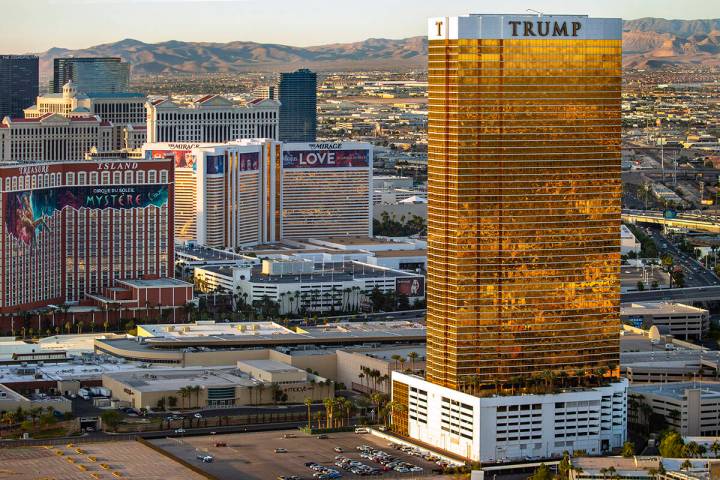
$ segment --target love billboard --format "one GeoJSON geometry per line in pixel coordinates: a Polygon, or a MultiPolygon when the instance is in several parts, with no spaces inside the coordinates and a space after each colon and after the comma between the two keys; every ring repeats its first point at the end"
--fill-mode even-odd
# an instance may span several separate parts
{"type": "Polygon", "coordinates": [[[339,149],[315,149],[311,150],[285,150],[283,153],[283,168],[368,168],[370,161],[370,152],[366,149],[343,150],[339,149]]]}

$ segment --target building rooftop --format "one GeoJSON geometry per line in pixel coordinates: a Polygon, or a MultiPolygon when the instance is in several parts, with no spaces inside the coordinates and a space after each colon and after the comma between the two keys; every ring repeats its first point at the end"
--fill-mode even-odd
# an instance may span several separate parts
{"type": "Polygon", "coordinates": [[[6,365],[0,366],[0,383],[11,383],[44,381],[100,379],[102,375],[108,373],[135,370],[139,369],[140,363],[118,361],[104,357],[98,357],[94,359],[87,359],[84,364],[79,360],[72,362],[53,363],[43,362],[43,364],[29,362],[25,365],[6,365]]]}
{"type": "Polygon", "coordinates": [[[202,389],[232,385],[251,387],[258,385],[258,381],[254,380],[248,375],[231,368],[175,368],[162,370],[158,369],[146,371],[140,370],[121,372],[107,373],[107,377],[143,392],[178,390],[189,385],[198,386],[202,389]]]}
{"type": "MultiPolygon", "coordinates": [[[[329,343],[336,344],[359,344],[365,342],[391,342],[425,341],[425,325],[408,321],[388,321],[386,322],[342,322],[319,326],[300,328],[296,332],[273,322],[230,322],[226,323],[200,322],[179,325],[169,324],[138,325],[138,334],[144,338],[143,342],[149,346],[167,348],[180,348],[190,346],[230,347],[238,346],[317,344],[329,343]]],[[[133,343],[135,348],[144,348],[139,344],[121,339],[123,347],[128,343],[133,343]]],[[[118,345],[118,341],[109,341],[118,345]]]]}
{"type": "Polygon", "coordinates": [[[130,279],[118,280],[118,283],[125,284],[136,288],[161,287],[176,287],[180,286],[187,287],[192,287],[192,284],[175,278],[159,278],[157,279],[130,279]]]}
{"type": "Polygon", "coordinates": [[[414,249],[410,250],[398,250],[376,251],[372,253],[376,257],[398,257],[421,256],[427,256],[427,249],[414,249]]]}
{"type": "Polygon", "coordinates": [[[292,372],[303,371],[298,368],[288,364],[273,360],[243,360],[238,362],[238,364],[243,364],[268,372],[277,373],[288,372],[292,372]]]}
{"type": "Polygon", "coordinates": [[[687,314],[696,314],[707,313],[707,310],[679,303],[667,302],[635,302],[631,303],[625,303],[621,304],[621,315],[639,315],[662,314],[680,313],[687,314]]]}
{"type": "Polygon", "coordinates": [[[659,395],[669,397],[678,400],[685,399],[685,390],[700,390],[702,398],[706,399],[710,398],[715,399],[720,399],[720,382],[709,382],[703,381],[701,382],[679,382],[656,384],[632,385],[630,390],[634,393],[659,395]]]}

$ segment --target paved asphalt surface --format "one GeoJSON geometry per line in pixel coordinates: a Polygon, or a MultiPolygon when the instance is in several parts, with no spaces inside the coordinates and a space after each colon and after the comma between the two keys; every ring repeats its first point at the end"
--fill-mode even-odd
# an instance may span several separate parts
{"type": "Polygon", "coordinates": [[[712,286],[708,287],[700,287],[673,289],[648,290],[640,292],[625,293],[620,296],[623,303],[632,302],[663,301],[676,301],[680,302],[687,301],[715,301],[720,300],[720,286],[712,286]]]}
{"type": "Polygon", "coordinates": [[[685,277],[685,287],[719,285],[720,281],[710,270],[705,268],[702,264],[682,251],[660,233],[658,229],[648,228],[646,231],[653,240],[658,248],[658,252],[671,254],[676,265],[680,265],[683,269],[685,277]]]}

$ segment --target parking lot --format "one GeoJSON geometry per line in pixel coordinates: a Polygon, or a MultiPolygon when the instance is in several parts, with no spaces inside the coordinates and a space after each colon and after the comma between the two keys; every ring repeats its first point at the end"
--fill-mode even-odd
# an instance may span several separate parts
{"type": "Polygon", "coordinates": [[[61,445],[50,447],[24,447],[0,449],[0,479],[25,480],[81,480],[129,478],[152,480],[184,479],[191,480],[203,480],[200,475],[169,459],[138,442],[132,441],[119,441],[117,442],[89,443],[74,445],[61,445]]]}
{"type": "Polygon", "coordinates": [[[428,479],[439,466],[420,457],[414,456],[388,446],[388,441],[370,434],[338,433],[328,434],[328,439],[319,439],[315,436],[308,436],[296,430],[231,434],[153,440],[154,444],[220,478],[231,478],[235,480],[268,480],[295,475],[303,479],[314,479],[313,474],[323,474],[304,465],[312,462],[338,471],[343,478],[353,479],[365,477],[335,465],[337,457],[341,456],[372,468],[381,468],[380,464],[370,459],[361,457],[358,446],[365,445],[384,452],[402,462],[422,468],[422,472],[411,472],[401,473],[394,470],[380,473],[375,478],[428,479]],[[197,455],[211,455],[214,459],[209,463],[203,463],[197,455]],[[286,449],[287,453],[275,453],[275,448],[286,449]],[[223,441],[227,446],[214,446],[223,441]],[[343,453],[334,451],[337,446],[343,453]],[[295,438],[283,438],[290,435],[295,438]]]}

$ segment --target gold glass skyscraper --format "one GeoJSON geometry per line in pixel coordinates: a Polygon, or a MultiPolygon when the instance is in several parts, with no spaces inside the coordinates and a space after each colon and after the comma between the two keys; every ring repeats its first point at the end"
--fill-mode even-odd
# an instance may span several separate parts
{"type": "Polygon", "coordinates": [[[570,377],[603,368],[616,375],[619,358],[619,292],[621,189],[620,165],[621,107],[621,24],[619,19],[592,19],[582,16],[473,15],[462,17],[436,18],[429,21],[428,217],[427,338],[427,381],[458,390],[468,384],[506,383],[551,372],[570,377]]]}

